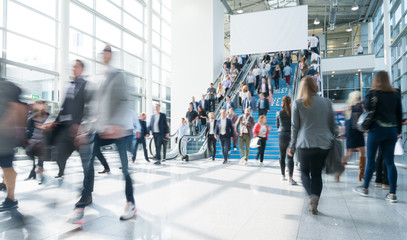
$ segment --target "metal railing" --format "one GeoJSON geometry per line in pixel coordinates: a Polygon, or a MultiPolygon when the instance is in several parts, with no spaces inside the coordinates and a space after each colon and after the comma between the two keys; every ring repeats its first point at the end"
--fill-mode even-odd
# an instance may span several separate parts
{"type": "MultiPolygon", "coordinates": [[[[164,156],[164,146],[161,147],[161,152],[162,150],[161,157],[164,159],[169,160],[174,159],[178,157],[178,152],[177,145],[175,142],[176,133],[169,135],[168,142],[166,143],[165,144],[163,139],[163,145],[166,144],[165,154],[164,156]]],[[[148,139],[148,147],[150,155],[149,159],[150,158],[152,158],[154,159],[156,155],[156,150],[153,137],[152,137],[148,139]]]]}

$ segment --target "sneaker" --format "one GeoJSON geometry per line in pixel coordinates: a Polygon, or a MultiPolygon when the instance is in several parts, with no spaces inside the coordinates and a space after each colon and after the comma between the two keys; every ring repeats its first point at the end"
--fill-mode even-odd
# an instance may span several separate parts
{"type": "Polygon", "coordinates": [[[260,162],[260,167],[264,167],[264,163],[262,162],[260,162]]]}
{"type": "Polygon", "coordinates": [[[53,178],[59,179],[62,179],[63,177],[63,175],[58,175],[53,178]]]}
{"type": "Polygon", "coordinates": [[[161,161],[157,161],[153,163],[156,165],[161,165],[161,161]]]}
{"type": "Polygon", "coordinates": [[[390,189],[390,185],[384,184],[382,184],[382,188],[385,189],[390,189]]]}
{"type": "Polygon", "coordinates": [[[166,160],[167,159],[162,159],[162,162],[165,162],[166,160]]]}
{"type": "Polygon", "coordinates": [[[131,203],[132,202],[127,202],[125,207],[124,212],[120,217],[120,220],[126,220],[130,219],[134,217],[137,211],[135,204],[131,203]]]}
{"type": "Polygon", "coordinates": [[[387,194],[385,199],[392,203],[397,203],[397,198],[396,194],[393,194],[389,193],[387,194]]]}
{"type": "Polygon", "coordinates": [[[355,188],[354,187],[353,191],[361,195],[362,196],[367,197],[368,195],[368,189],[363,188],[365,187],[360,186],[355,188]]]}
{"type": "Polygon", "coordinates": [[[285,176],[286,175],[282,175],[281,177],[281,181],[286,181],[287,180],[285,176]]]}
{"type": "Polygon", "coordinates": [[[6,198],[0,206],[0,212],[8,211],[14,209],[18,208],[18,202],[19,201],[15,200],[14,201],[8,198],[6,198]]]}
{"type": "Polygon", "coordinates": [[[382,187],[382,183],[375,183],[374,186],[377,187],[382,187]]]}
{"type": "Polygon", "coordinates": [[[224,159],[223,164],[227,164],[228,162],[229,161],[225,160],[224,159]]]}
{"type": "Polygon", "coordinates": [[[84,208],[75,208],[70,217],[68,220],[68,222],[73,223],[71,224],[76,224],[80,223],[84,215],[84,208]]]}
{"type": "Polygon", "coordinates": [[[290,184],[294,186],[294,185],[298,185],[297,182],[292,179],[290,179],[289,182],[290,184]]]}

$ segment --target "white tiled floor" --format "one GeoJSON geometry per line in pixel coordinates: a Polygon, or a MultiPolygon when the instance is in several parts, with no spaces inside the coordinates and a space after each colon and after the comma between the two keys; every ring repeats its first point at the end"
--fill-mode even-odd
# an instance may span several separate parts
{"type": "MultiPolygon", "coordinates": [[[[258,162],[253,161],[246,167],[238,165],[234,162],[223,166],[220,159],[214,162],[205,160],[194,161],[186,164],[174,160],[157,167],[140,159],[134,164],[130,164],[133,180],[138,213],[134,219],[122,223],[119,218],[125,204],[124,183],[119,166],[118,155],[114,154],[106,154],[111,165],[112,173],[108,175],[96,175],[94,203],[86,209],[85,218],[82,230],[66,222],[78,197],[82,182],[82,170],[78,157],[69,158],[65,179],[61,183],[53,178],[57,171],[56,163],[44,163],[48,176],[46,184],[39,186],[35,180],[23,181],[31,166],[29,161],[18,161],[14,163],[19,174],[16,192],[21,207],[16,212],[0,213],[0,239],[168,239],[286,239],[407,239],[407,221],[406,160],[399,160],[398,204],[391,204],[383,200],[387,190],[371,188],[370,198],[363,198],[352,192],[352,188],[358,185],[356,161],[350,162],[340,183],[333,182],[333,176],[324,176],[324,187],[319,209],[321,215],[313,216],[308,213],[306,197],[302,186],[291,186],[280,180],[279,166],[277,161],[267,162],[265,168],[258,167],[258,162]]],[[[295,179],[300,183],[299,171],[295,170],[295,179]]],[[[103,169],[97,161],[96,171],[103,169]]],[[[0,192],[1,199],[5,196],[5,192],[0,192]]]]}

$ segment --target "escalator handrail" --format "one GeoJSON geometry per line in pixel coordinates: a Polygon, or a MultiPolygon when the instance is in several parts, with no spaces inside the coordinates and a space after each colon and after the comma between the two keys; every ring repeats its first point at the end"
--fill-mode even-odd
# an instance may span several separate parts
{"type": "MultiPolygon", "coordinates": [[[[185,153],[185,155],[183,154],[182,149],[182,143],[184,138],[193,139],[199,139],[203,137],[205,134],[206,136],[206,128],[205,126],[199,135],[185,135],[180,138],[178,142],[178,147],[179,153],[183,158],[187,156],[188,154],[185,153]]],[[[199,152],[202,150],[201,148],[199,152]]]]}
{"type": "MultiPolygon", "coordinates": [[[[155,152],[154,154],[152,150],[152,145],[154,141],[154,139],[155,138],[151,137],[149,139],[148,147],[149,145],[148,149],[149,147],[149,153],[152,155],[150,156],[155,156],[155,152]]],[[[171,139],[177,136],[177,133],[173,133],[175,134],[171,134],[169,137],[169,139],[171,139]]]]}

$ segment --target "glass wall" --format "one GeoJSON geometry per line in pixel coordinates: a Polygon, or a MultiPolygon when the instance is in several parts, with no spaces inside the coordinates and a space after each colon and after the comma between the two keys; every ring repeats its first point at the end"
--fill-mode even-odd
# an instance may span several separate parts
{"type": "Polygon", "coordinates": [[[384,49],[384,45],[383,20],[383,3],[381,3],[377,9],[376,9],[372,19],[373,21],[373,50],[376,57],[384,57],[384,52],[383,47],[384,49]]]}
{"type": "MultiPolygon", "coordinates": [[[[101,51],[107,43],[111,44],[114,56],[112,65],[125,72],[127,84],[132,97],[131,101],[133,109],[137,112],[146,111],[146,52],[146,32],[148,28],[146,21],[148,13],[145,0],[69,0],[69,60],[70,64],[76,59],[84,60],[85,66],[85,78],[91,81],[98,82],[103,76],[106,67],[102,64],[101,51]]],[[[25,0],[0,0],[0,45],[2,50],[2,67],[1,76],[16,82],[22,87],[26,99],[38,98],[50,101],[58,101],[56,91],[60,66],[58,66],[59,45],[61,40],[58,39],[59,30],[59,11],[61,0],[43,0],[39,1],[25,0]]],[[[171,0],[151,0],[153,7],[153,20],[152,24],[153,38],[153,78],[147,81],[153,81],[153,100],[170,105],[171,67],[171,0]]]]}
{"type": "Polygon", "coordinates": [[[346,103],[349,93],[353,91],[361,91],[363,99],[371,85],[372,80],[374,73],[372,72],[356,72],[358,73],[346,74],[334,74],[330,75],[326,74],[324,76],[324,96],[328,97],[335,103],[346,103]]]}

